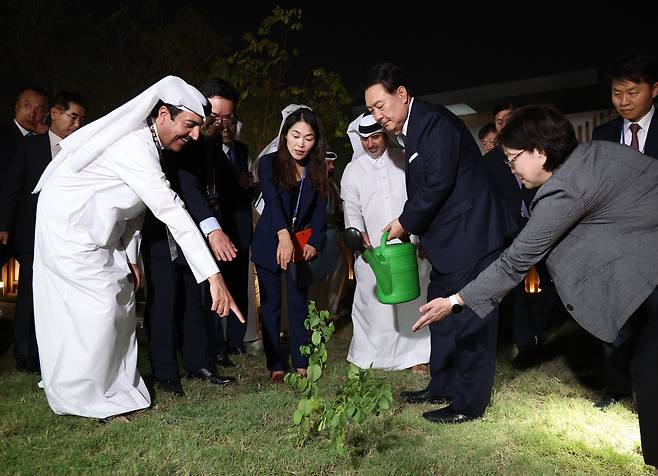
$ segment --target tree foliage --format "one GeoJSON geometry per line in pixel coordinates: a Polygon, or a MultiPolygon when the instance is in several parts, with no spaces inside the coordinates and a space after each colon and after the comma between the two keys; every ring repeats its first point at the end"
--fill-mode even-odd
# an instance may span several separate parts
{"type": "Polygon", "coordinates": [[[8,58],[0,64],[2,76],[13,81],[13,86],[5,89],[3,102],[7,111],[13,105],[15,90],[27,83],[41,84],[50,91],[69,90],[79,92],[88,98],[88,116],[93,119],[118,106],[162,77],[170,74],[177,75],[193,84],[212,74],[227,78],[243,94],[238,113],[245,126],[242,139],[250,145],[253,156],[277,134],[281,118],[280,111],[289,103],[303,103],[313,108],[323,121],[329,145],[344,136],[350,99],[339,75],[317,66],[295,64],[300,52],[292,47],[295,34],[302,30],[302,9],[286,9],[276,6],[255,31],[234,35],[223,32],[221,23],[215,25],[212,18],[193,3],[187,4],[157,0],[105,2],[34,0],[6,0],[0,24],[5,34],[1,44],[8,58]]]}

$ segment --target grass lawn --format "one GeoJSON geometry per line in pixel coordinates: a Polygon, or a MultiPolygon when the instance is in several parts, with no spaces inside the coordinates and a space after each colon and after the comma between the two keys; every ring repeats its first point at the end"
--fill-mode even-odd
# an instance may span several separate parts
{"type": "MultiPolygon", "coordinates": [[[[113,421],[104,426],[85,418],[54,415],[38,385],[39,377],[15,373],[10,350],[0,360],[0,474],[260,474],[471,475],[484,474],[534,475],[555,474],[626,475],[653,474],[653,469],[643,464],[640,448],[638,423],[630,401],[617,404],[602,412],[591,405],[597,394],[587,385],[588,374],[582,358],[596,351],[575,327],[566,322],[547,345],[547,360],[537,368],[520,372],[509,366],[511,349],[504,345],[500,347],[493,401],[482,419],[459,425],[443,426],[424,421],[421,414],[433,405],[407,405],[398,400],[400,390],[424,388],[428,377],[407,372],[376,372],[392,384],[395,401],[391,410],[348,430],[345,458],[328,451],[328,440],[316,439],[302,449],[294,446],[288,436],[288,426],[298,398],[288,387],[270,385],[262,354],[235,357],[238,368],[229,372],[237,377],[237,383],[221,389],[202,382],[182,380],[187,396],[182,398],[155,393],[153,407],[136,415],[131,422],[113,421]]],[[[351,325],[343,323],[329,344],[329,364],[321,385],[328,394],[339,390],[349,369],[345,359],[351,336],[351,325]]],[[[140,370],[150,386],[150,373],[145,346],[141,345],[140,370]]]]}

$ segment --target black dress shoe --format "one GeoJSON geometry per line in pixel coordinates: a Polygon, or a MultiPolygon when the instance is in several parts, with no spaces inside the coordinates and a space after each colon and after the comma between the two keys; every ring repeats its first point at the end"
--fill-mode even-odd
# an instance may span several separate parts
{"type": "Polygon", "coordinates": [[[414,403],[412,404],[421,403],[449,404],[451,399],[444,396],[440,396],[432,395],[427,388],[419,391],[404,391],[400,393],[401,398],[408,403],[414,403]]]}
{"type": "Polygon", "coordinates": [[[185,396],[185,393],[182,387],[181,382],[179,378],[174,378],[170,379],[165,379],[156,381],[158,388],[165,392],[172,393],[178,396],[185,396]]]}
{"type": "Polygon", "coordinates": [[[448,406],[440,409],[423,413],[423,417],[428,420],[435,423],[461,423],[475,419],[480,417],[482,415],[469,415],[456,412],[448,406]]]}
{"type": "Polygon", "coordinates": [[[213,360],[216,365],[223,367],[236,367],[236,364],[229,359],[228,355],[220,354],[219,354],[215,356],[213,360]]]}
{"type": "Polygon", "coordinates": [[[598,401],[594,403],[594,407],[599,408],[597,409],[603,410],[625,398],[626,395],[605,393],[602,398],[598,401]]]}
{"type": "Polygon", "coordinates": [[[205,368],[201,368],[194,372],[190,372],[187,376],[188,378],[205,380],[215,385],[225,385],[235,381],[235,377],[225,376],[221,376],[217,375],[209,370],[205,368]]]}
{"type": "Polygon", "coordinates": [[[228,354],[235,355],[243,355],[247,353],[246,348],[244,345],[238,345],[240,346],[235,346],[229,347],[228,352],[228,354]]]}
{"type": "Polygon", "coordinates": [[[532,368],[537,366],[542,362],[536,349],[531,351],[524,351],[519,353],[512,361],[512,365],[515,369],[520,370],[524,370],[532,368]]]}
{"type": "Polygon", "coordinates": [[[19,372],[37,375],[41,374],[40,368],[40,364],[38,359],[24,358],[16,358],[16,368],[19,372]]]}

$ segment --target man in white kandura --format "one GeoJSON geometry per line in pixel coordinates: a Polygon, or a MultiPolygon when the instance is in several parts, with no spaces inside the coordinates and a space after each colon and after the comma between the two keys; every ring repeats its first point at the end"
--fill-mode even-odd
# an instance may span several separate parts
{"type": "MultiPolygon", "coordinates": [[[[404,167],[405,159],[403,151],[394,146],[389,146],[384,128],[368,113],[359,117],[349,125],[348,132],[354,151],[353,159],[345,168],[341,182],[341,197],[344,202],[345,226],[358,228],[362,233],[366,245],[378,246],[383,229],[389,222],[400,214],[407,198],[404,167]]],[[[426,259],[419,259],[419,272],[422,292],[420,297],[413,301],[395,305],[384,305],[377,300],[375,288],[375,275],[360,255],[353,265],[357,282],[352,309],[353,335],[347,359],[362,368],[370,367],[391,370],[411,368],[429,362],[430,352],[430,332],[420,334],[411,332],[409,326],[415,322],[419,313],[418,309],[425,301],[430,268],[426,259]]]]}
{"type": "Polygon", "coordinates": [[[34,264],[34,299],[35,323],[42,375],[42,386],[53,412],[101,419],[145,408],[150,405],[150,395],[137,370],[137,351],[134,288],[139,285],[141,272],[136,264],[139,248],[139,231],[146,206],[167,225],[172,237],[179,243],[198,282],[208,279],[213,299],[212,308],[221,316],[227,315],[230,309],[239,312],[221,277],[202,235],[165,178],[159,159],[163,149],[180,151],[189,140],[196,140],[205,115],[206,97],[178,77],[168,76],[122,106],[72,134],[60,143],[62,150],[44,172],[34,192],[40,192],[37,209],[34,264]]]}

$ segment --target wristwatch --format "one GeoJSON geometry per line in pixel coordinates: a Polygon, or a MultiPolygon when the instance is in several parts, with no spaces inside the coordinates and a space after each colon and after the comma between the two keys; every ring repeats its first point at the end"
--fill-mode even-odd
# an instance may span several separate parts
{"type": "Polygon", "coordinates": [[[462,312],[463,311],[463,307],[458,301],[456,295],[452,294],[449,298],[449,300],[452,305],[451,311],[453,314],[457,314],[462,312]]]}

